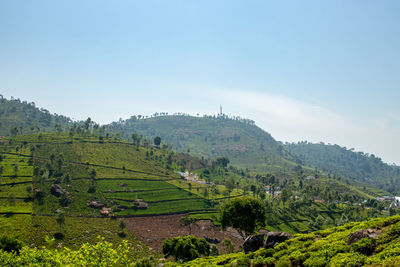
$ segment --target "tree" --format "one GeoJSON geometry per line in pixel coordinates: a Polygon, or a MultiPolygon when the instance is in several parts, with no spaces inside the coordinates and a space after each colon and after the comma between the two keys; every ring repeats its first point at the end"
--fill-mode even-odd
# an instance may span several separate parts
{"type": "Polygon", "coordinates": [[[226,253],[233,253],[234,251],[234,245],[232,241],[228,238],[225,238],[223,241],[223,246],[225,249],[226,253]]]}
{"type": "Polygon", "coordinates": [[[189,228],[189,234],[191,234],[191,228],[192,224],[195,224],[196,223],[196,219],[186,216],[187,217],[182,217],[180,220],[181,227],[182,226],[188,226],[189,228]]]}
{"type": "Polygon", "coordinates": [[[161,143],[161,138],[158,136],[157,135],[154,139],[154,143],[158,148],[161,143]]]}
{"type": "Polygon", "coordinates": [[[126,224],[124,220],[122,218],[119,223],[119,227],[121,231],[117,234],[121,237],[125,237],[126,235],[124,231],[125,227],[126,229],[126,224]]]}
{"type": "Polygon", "coordinates": [[[62,212],[60,213],[56,216],[56,221],[60,228],[60,234],[62,231],[62,225],[65,224],[65,218],[63,213],[62,212]]]}
{"type": "Polygon", "coordinates": [[[228,163],[229,165],[230,160],[226,157],[218,157],[216,160],[216,165],[221,167],[223,168],[227,167],[228,163]]]}
{"type": "Polygon", "coordinates": [[[220,208],[220,215],[221,225],[224,230],[226,227],[230,226],[237,230],[243,239],[252,234],[257,230],[257,228],[265,226],[265,208],[263,204],[260,200],[252,198],[237,198],[229,201],[223,204],[220,208]]]}
{"type": "Polygon", "coordinates": [[[96,169],[92,169],[90,173],[90,178],[93,179],[95,178],[97,174],[95,170],[96,169]]]}
{"type": "Polygon", "coordinates": [[[17,164],[14,164],[13,168],[14,172],[14,176],[17,176],[19,168],[17,164]]]}
{"type": "Polygon", "coordinates": [[[233,177],[231,177],[233,176],[229,177],[225,185],[226,185],[227,190],[229,195],[229,197],[231,193],[235,187],[235,181],[233,177]]]}
{"type": "Polygon", "coordinates": [[[189,236],[180,237],[176,237],[169,239],[164,240],[162,253],[166,256],[165,257],[173,256],[176,261],[183,262],[192,260],[199,257],[202,255],[208,256],[210,253],[210,246],[204,238],[197,238],[193,236],[189,235],[189,236]]]}

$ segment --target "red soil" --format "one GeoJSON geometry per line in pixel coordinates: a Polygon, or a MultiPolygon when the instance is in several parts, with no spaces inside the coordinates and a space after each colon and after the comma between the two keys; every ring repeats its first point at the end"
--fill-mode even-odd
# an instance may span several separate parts
{"type": "Polygon", "coordinates": [[[189,228],[188,226],[181,226],[180,221],[181,218],[188,215],[167,215],[165,216],[141,217],[126,218],[125,220],[128,229],[134,233],[137,237],[142,242],[159,253],[162,253],[162,246],[164,239],[169,238],[188,235],[190,234],[195,236],[201,238],[206,236],[210,238],[218,239],[220,243],[216,244],[221,254],[224,251],[222,242],[225,238],[229,238],[235,245],[235,249],[238,249],[243,243],[243,241],[236,231],[228,228],[227,231],[222,231],[220,227],[214,226],[212,222],[206,220],[198,221],[189,228]]]}

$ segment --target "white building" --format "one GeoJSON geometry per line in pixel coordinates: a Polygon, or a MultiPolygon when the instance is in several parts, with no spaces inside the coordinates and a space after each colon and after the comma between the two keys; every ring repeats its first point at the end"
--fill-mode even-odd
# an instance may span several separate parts
{"type": "Polygon", "coordinates": [[[394,208],[399,208],[400,206],[400,197],[394,197],[393,202],[392,200],[391,207],[394,208]]]}

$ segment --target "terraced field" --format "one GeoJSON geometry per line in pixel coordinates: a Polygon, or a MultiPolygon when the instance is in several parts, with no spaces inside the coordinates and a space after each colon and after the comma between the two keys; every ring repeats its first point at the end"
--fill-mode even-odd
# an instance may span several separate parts
{"type": "MultiPolygon", "coordinates": [[[[218,186],[218,193],[213,193],[210,186],[186,181],[177,176],[175,162],[168,170],[163,164],[171,152],[152,147],[136,147],[127,142],[111,139],[100,140],[96,137],[69,136],[65,133],[43,133],[15,137],[10,144],[0,145],[0,153],[2,157],[0,164],[2,171],[0,181],[0,228],[0,234],[16,232],[15,221],[26,230],[21,232],[22,240],[31,244],[45,244],[45,236],[51,236],[60,228],[55,219],[58,213],[63,213],[66,217],[65,233],[66,237],[63,242],[72,247],[78,245],[75,237],[89,233],[88,239],[94,239],[95,232],[89,230],[94,223],[99,226],[96,233],[107,236],[117,244],[120,238],[117,234],[118,221],[102,216],[100,210],[89,206],[94,201],[111,209],[111,214],[118,218],[167,214],[177,214],[188,213],[195,218],[216,219],[217,199],[226,198],[225,187],[218,186]],[[63,193],[59,196],[52,191],[54,186],[60,187],[63,193]],[[137,207],[137,201],[144,203],[146,207],[137,207]],[[74,229],[71,233],[68,229],[69,225],[74,229]]],[[[235,190],[230,197],[241,195],[241,191],[235,190]]]]}

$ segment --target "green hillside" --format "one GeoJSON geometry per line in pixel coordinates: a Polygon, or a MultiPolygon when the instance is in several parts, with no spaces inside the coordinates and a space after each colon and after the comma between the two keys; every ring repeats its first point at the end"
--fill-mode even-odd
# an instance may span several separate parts
{"type": "Polygon", "coordinates": [[[303,164],[314,167],[336,176],[338,175],[366,183],[367,184],[376,186],[394,194],[400,194],[400,167],[396,166],[392,166],[385,163],[378,157],[361,152],[354,152],[353,149],[349,149],[335,145],[327,145],[323,143],[314,144],[306,142],[301,142],[299,143],[287,144],[285,146],[287,150],[298,158],[301,159],[303,164]]]}
{"type": "Polygon", "coordinates": [[[202,157],[215,158],[221,156],[228,157],[233,165],[243,168],[249,168],[255,170],[275,170],[292,168],[296,165],[293,161],[294,159],[291,155],[287,153],[282,144],[278,142],[269,134],[255,125],[253,121],[245,119],[235,118],[229,118],[225,115],[217,116],[212,116],[196,117],[184,115],[172,115],[168,116],[156,116],[151,118],[139,119],[135,115],[128,120],[112,123],[106,126],[109,131],[121,133],[123,137],[130,139],[132,134],[136,133],[151,138],[160,136],[163,142],[172,146],[173,149],[183,152],[189,151],[193,154],[202,157]]]}
{"type": "MultiPolygon", "coordinates": [[[[306,234],[300,234],[272,248],[266,249],[262,248],[257,251],[246,254],[242,252],[199,258],[185,263],[165,262],[163,266],[277,266],[333,266],[400,266],[400,216],[390,217],[391,218],[375,219],[360,223],[351,223],[338,227],[306,234]]],[[[57,250],[35,249],[24,247],[18,255],[0,250],[0,265],[20,266],[27,263],[48,266],[59,265],[108,266],[112,265],[125,266],[157,266],[157,261],[149,257],[137,262],[137,255],[133,254],[128,244],[125,243],[116,249],[112,249],[112,244],[101,240],[95,244],[86,244],[75,251],[64,249],[57,250]]]]}
{"type": "Polygon", "coordinates": [[[0,135],[9,135],[24,134],[45,131],[59,131],[67,129],[67,126],[71,125],[72,123],[71,119],[62,115],[52,114],[47,110],[42,108],[37,108],[33,102],[29,103],[21,100],[12,98],[9,100],[0,95],[0,135]]]}
{"type": "MultiPolygon", "coordinates": [[[[45,237],[57,233],[56,217],[61,213],[66,217],[65,238],[61,241],[65,246],[76,247],[86,241],[94,240],[99,234],[108,236],[116,244],[122,241],[117,235],[118,222],[115,218],[149,215],[188,213],[192,212],[197,216],[208,218],[213,215],[220,200],[225,198],[223,185],[217,193],[210,192],[205,197],[203,192],[209,190],[208,185],[185,181],[177,175],[175,170],[182,167],[176,162],[183,157],[171,151],[151,146],[146,147],[133,145],[127,142],[110,138],[88,134],[52,133],[39,133],[9,138],[9,143],[0,143],[0,234],[15,235],[28,244],[38,246],[45,244],[45,237]],[[108,214],[101,214],[103,205],[108,214]],[[86,230],[85,238],[78,238],[86,230]],[[96,207],[96,203],[102,206],[96,207]]],[[[234,197],[243,193],[241,190],[233,190],[229,197],[234,197]]],[[[134,240],[134,236],[130,234],[129,238],[134,240]]]]}
{"type": "Polygon", "coordinates": [[[308,234],[301,234],[272,248],[259,250],[248,254],[242,252],[213,257],[201,258],[183,264],[167,263],[166,266],[307,266],[373,266],[400,266],[400,216],[390,217],[391,218],[375,219],[360,223],[352,223],[337,227],[308,234]],[[353,233],[357,231],[367,233],[360,239],[352,239],[351,236],[360,236],[353,233]]]}

